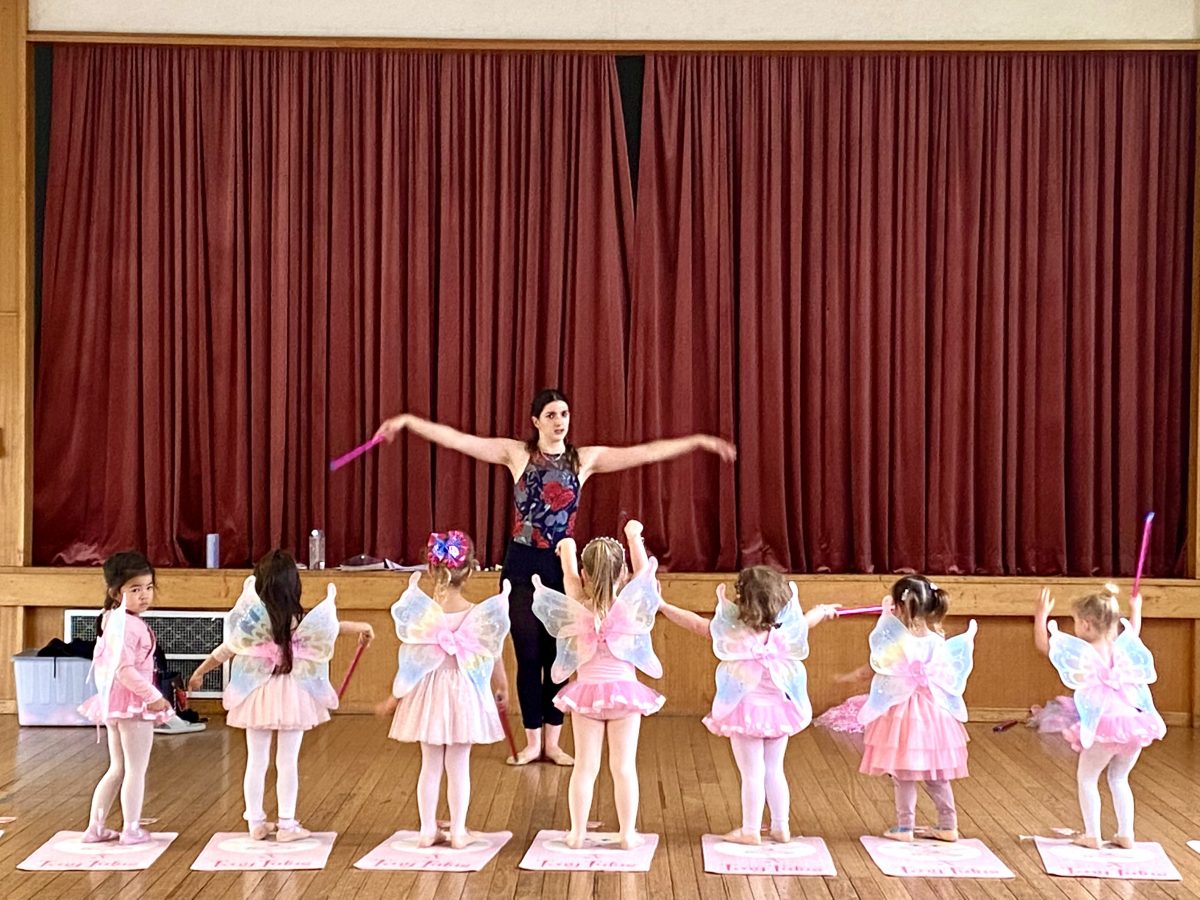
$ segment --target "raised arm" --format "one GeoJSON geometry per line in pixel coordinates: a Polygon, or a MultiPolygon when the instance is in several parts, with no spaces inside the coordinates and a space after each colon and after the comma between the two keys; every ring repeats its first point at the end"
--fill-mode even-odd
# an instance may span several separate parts
{"type": "Polygon", "coordinates": [[[580,600],[585,596],[582,580],[579,572],[575,540],[569,538],[565,538],[556,545],[555,552],[559,558],[563,573],[564,589],[565,594],[575,600],[580,600]]]}
{"type": "Polygon", "coordinates": [[[1054,602],[1049,588],[1042,588],[1035,610],[1034,621],[1034,637],[1035,645],[1039,651],[1045,655],[1049,655],[1049,639],[1048,622],[1050,614],[1054,606],[1054,602]]]}
{"type": "Polygon", "coordinates": [[[483,437],[469,434],[448,426],[430,421],[411,414],[404,414],[384,420],[375,434],[389,442],[402,431],[407,430],[432,443],[461,453],[483,462],[507,466],[517,478],[529,455],[521,441],[507,438],[483,437]]]}
{"type": "Polygon", "coordinates": [[[698,635],[705,636],[710,635],[710,624],[709,620],[691,611],[685,610],[663,601],[657,610],[673,623],[698,635]]]}
{"type": "Polygon", "coordinates": [[[685,437],[662,439],[636,445],[621,447],[593,446],[580,448],[580,481],[593,474],[614,472],[671,459],[696,450],[703,450],[717,454],[726,462],[732,462],[736,457],[736,448],[728,441],[709,435],[693,435],[685,437]]]}
{"type": "Polygon", "coordinates": [[[1130,629],[1135,636],[1140,636],[1140,632],[1142,623],[1142,596],[1139,590],[1139,592],[1131,596],[1130,605],[1130,614],[1129,619],[1130,629]]]}
{"type": "Polygon", "coordinates": [[[629,549],[632,575],[636,576],[640,572],[648,565],[649,561],[642,536],[643,525],[635,519],[630,519],[624,529],[629,549]]]}

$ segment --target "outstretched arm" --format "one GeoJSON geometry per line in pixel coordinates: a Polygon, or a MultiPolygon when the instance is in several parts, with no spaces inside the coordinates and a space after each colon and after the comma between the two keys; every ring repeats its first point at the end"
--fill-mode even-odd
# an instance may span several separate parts
{"type": "Polygon", "coordinates": [[[1045,655],[1049,655],[1049,639],[1048,622],[1050,614],[1054,606],[1054,601],[1048,588],[1042,588],[1035,610],[1034,623],[1034,637],[1035,645],[1039,651],[1045,655]]]}
{"type": "Polygon", "coordinates": [[[1140,591],[1132,596],[1130,602],[1130,618],[1129,616],[1130,629],[1135,636],[1140,636],[1140,632],[1142,623],[1142,596],[1140,591]]]}
{"type": "Polygon", "coordinates": [[[409,414],[404,414],[384,420],[375,434],[389,442],[403,430],[407,430],[432,443],[461,453],[483,462],[505,466],[516,473],[518,466],[523,466],[527,452],[523,443],[515,439],[477,436],[409,414]]]}
{"type": "Polygon", "coordinates": [[[659,606],[658,610],[672,622],[677,625],[702,636],[708,636],[710,632],[710,624],[709,620],[691,611],[685,610],[663,601],[659,606]]]}
{"type": "Polygon", "coordinates": [[[581,577],[579,572],[575,540],[569,538],[565,538],[556,545],[555,552],[559,558],[563,573],[564,589],[565,594],[575,600],[580,600],[585,596],[581,577]]]}
{"type": "Polygon", "coordinates": [[[593,446],[580,448],[580,481],[593,474],[614,472],[671,459],[696,450],[703,450],[717,454],[726,462],[732,462],[736,457],[736,448],[728,441],[709,435],[692,435],[687,437],[662,439],[632,446],[618,447],[593,446]]]}
{"type": "Polygon", "coordinates": [[[629,548],[632,575],[635,576],[648,566],[649,561],[642,536],[643,524],[635,519],[630,519],[627,523],[624,530],[629,548]]]}

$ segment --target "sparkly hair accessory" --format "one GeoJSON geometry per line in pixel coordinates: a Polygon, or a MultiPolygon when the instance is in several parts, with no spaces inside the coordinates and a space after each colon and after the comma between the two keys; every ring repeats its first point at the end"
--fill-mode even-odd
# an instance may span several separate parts
{"type": "Polygon", "coordinates": [[[430,534],[427,545],[427,560],[429,564],[443,565],[450,569],[458,569],[464,567],[469,561],[469,538],[463,531],[453,530],[447,533],[441,533],[435,532],[430,534]]]}
{"type": "Polygon", "coordinates": [[[585,552],[592,544],[601,543],[611,550],[620,553],[624,558],[624,547],[614,538],[606,536],[600,536],[592,539],[584,548],[585,552]]]}

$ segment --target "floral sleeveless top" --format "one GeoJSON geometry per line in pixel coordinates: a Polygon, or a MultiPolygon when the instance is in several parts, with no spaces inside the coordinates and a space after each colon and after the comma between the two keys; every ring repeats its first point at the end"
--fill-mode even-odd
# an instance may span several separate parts
{"type": "Polygon", "coordinates": [[[567,464],[565,453],[555,458],[535,451],[514,487],[514,498],[516,513],[512,537],[515,542],[538,548],[548,549],[556,546],[563,538],[572,536],[575,524],[580,484],[578,476],[567,464]]]}

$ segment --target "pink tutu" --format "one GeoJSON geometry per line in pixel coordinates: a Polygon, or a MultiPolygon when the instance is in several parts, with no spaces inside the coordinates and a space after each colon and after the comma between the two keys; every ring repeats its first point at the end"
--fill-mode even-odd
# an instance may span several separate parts
{"type": "MultiPolygon", "coordinates": [[[[159,724],[165,722],[174,715],[174,711],[169,705],[167,709],[156,712],[148,711],[146,702],[118,682],[114,682],[110,690],[108,719],[143,719],[159,724]]],[[[96,724],[104,724],[107,720],[101,716],[99,695],[93,695],[78,707],[78,712],[96,724]]]]}
{"type": "Polygon", "coordinates": [[[411,691],[399,700],[388,735],[392,739],[404,742],[419,742],[436,745],[463,744],[488,744],[502,740],[504,736],[495,700],[490,693],[482,694],[460,670],[455,659],[447,658],[439,667],[419,681],[411,691]]]}
{"type": "Polygon", "coordinates": [[[558,693],[554,700],[554,705],[563,712],[581,715],[588,718],[606,720],[621,718],[631,714],[650,715],[660,710],[665,701],[665,697],[635,679],[628,680],[595,682],[574,680],[558,693]]]}
{"type": "MultiPolygon", "coordinates": [[[[1108,715],[1100,718],[1093,743],[1121,747],[1127,752],[1143,748],[1165,736],[1166,727],[1161,717],[1156,711],[1147,710],[1142,712],[1131,711],[1126,715],[1108,715]]],[[[1080,741],[1081,724],[1077,721],[1061,732],[1076,753],[1084,749],[1080,741]]]]}
{"type": "Polygon", "coordinates": [[[859,772],[870,775],[890,775],[904,781],[946,780],[967,777],[967,732],[963,725],[947,712],[936,705],[928,693],[922,689],[866,725],[864,736],[864,753],[859,772]]]}
{"type": "Polygon", "coordinates": [[[865,730],[859,720],[859,713],[870,695],[860,694],[849,698],[842,703],[829,709],[814,720],[815,724],[837,733],[860,734],[865,730]]]}
{"type": "Polygon", "coordinates": [[[727,737],[738,736],[764,738],[775,738],[797,734],[809,725],[810,720],[765,674],[762,682],[749,692],[725,715],[718,717],[711,714],[703,719],[703,724],[715,735],[727,737]]]}
{"type": "Polygon", "coordinates": [[[301,687],[291,673],[272,675],[266,683],[257,688],[242,702],[228,711],[226,717],[226,724],[231,727],[240,728],[274,730],[308,730],[330,719],[329,709],[301,687]]]}

